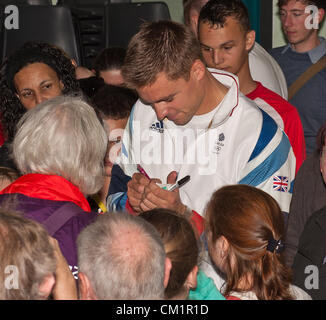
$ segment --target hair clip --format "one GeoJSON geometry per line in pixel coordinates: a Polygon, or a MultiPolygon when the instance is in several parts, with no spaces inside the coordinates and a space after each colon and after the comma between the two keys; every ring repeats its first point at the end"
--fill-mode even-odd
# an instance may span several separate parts
{"type": "Polygon", "coordinates": [[[278,241],[276,240],[272,237],[268,242],[267,248],[266,249],[271,252],[274,253],[274,252],[279,253],[281,253],[283,251],[284,247],[284,245],[280,238],[278,241]]]}

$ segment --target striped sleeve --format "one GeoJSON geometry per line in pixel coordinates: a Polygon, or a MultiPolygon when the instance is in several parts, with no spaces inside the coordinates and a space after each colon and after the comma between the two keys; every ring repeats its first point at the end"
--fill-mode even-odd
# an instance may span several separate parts
{"type": "Polygon", "coordinates": [[[111,172],[111,178],[109,190],[109,194],[107,198],[107,209],[110,211],[124,211],[125,209],[127,198],[127,184],[132,177],[125,175],[122,169],[118,165],[114,165],[111,172]]]}
{"type": "Polygon", "coordinates": [[[126,211],[127,195],[127,184],[131,178],[135,166],[130,164],[132,161],[132,144],[133,126],[135,105],[133,107],[130,115],[124,132],[120,155],[117,159],[115,164],[112,169],[111,174],[111,178],[109,190],[107,198],[106,203],[108,210],[113,211],[126,211]]]}
{"type": "Polygon", "coordinates": [[[279,204],[283,212],[288,212],[291,199],[292,186],[295,175],[295,157],[288,138],[283,131],[278,128],[275,122],[267,113],[261,110],[263,118],[261,131],[258,139],[253,151],[240,179],[239,184],[247,184],[258,188],[270,194],[279,204]]]}

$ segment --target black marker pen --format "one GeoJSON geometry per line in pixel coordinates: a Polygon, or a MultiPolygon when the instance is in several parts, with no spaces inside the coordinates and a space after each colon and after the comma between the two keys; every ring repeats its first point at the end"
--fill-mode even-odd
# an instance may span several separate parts
{"type": "Polygon", "coordinates": [[[167,188],[166,190],[171,191],[176,190],[174,189],[179,188],[185,184],[190,180],[190,175],[187,175],[176,183],[167,188]]]}

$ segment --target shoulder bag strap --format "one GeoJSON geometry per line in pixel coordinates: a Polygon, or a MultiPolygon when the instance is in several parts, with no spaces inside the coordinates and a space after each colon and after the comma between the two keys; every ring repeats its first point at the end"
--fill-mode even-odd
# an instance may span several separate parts
{"type": "Polygon", "coordinates": [[[326,67],[326,55],[325,55],[316,63],[311,66],[300,76],[298,78],[289,88],[288,100],[289,100],[301,89],[304,84],[316,74],[324,68],[326,67]]]}

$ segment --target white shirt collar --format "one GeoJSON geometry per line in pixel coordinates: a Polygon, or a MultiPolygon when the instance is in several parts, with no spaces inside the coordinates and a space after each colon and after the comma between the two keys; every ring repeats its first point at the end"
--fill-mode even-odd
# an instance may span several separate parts
{"type": "Polygon", "coordinates": [[[212,124],[210,128],[215,128],[223,123],[231,116],[234,109],[238,106],[239,102],[239,96],[240,94],[238,77],[233,74],[228,72],[210,68],[208,69],[216,79],[224,85],[229,88],[227,93],[219,105],[217,106],[215,115],[214,115],[212,124]]]}

